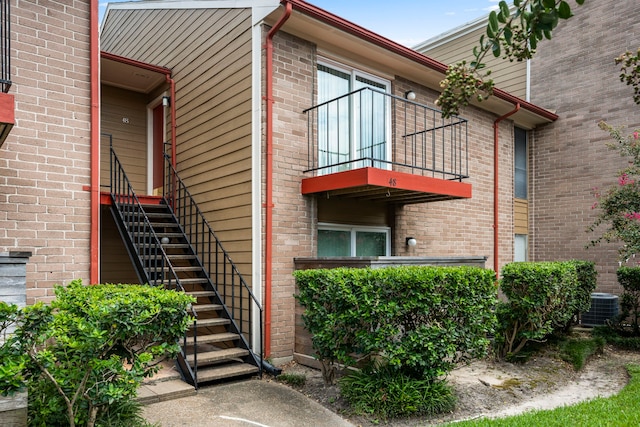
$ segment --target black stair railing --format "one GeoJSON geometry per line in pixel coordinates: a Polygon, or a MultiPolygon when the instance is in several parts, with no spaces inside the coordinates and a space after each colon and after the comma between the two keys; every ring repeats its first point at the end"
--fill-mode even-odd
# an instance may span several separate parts
{"type": "Polygon", "coordinates": [[[164,198],[172,210],[197,257],[202,264],[220,299],[227,309],[234,326],[240,334],[242,340],[255,357],[259,357],[258,366],[262,371],[263,351],[263,309],[261,304],[216,235],[185,184],[179,176],[171,163],[170,155],[164,153],[166,173],[163,192],[164,198]],[[258,346],[259,350],[255,351],[254,346],[258,346]]]}
{"type": "MultiPolygon", "coordinates": [[[[126,245],[132,260],[137,264],[136,269],[141,283],[146,283],[157,286],[163,286],[167,289],[185,292],[185,290],[146,214],[110,142],[110,191],[113,205],[118,215],[119,222],[124,225],[120,230],[128,233],[128,239],[123,239],[131,244],[126,245]]],[[[188,363],[183,364],[189,370],[184,374],[191,377],[192,381],[197,385],[197,314],[191,306],[190,314],[193,318],[193,343],[191,347],[195,363],[192,370],[188,363]]],[[[186,360],[188,355],[187,336],[185,333],[179,356],[186,360]]]]}
{"type": "Polygon", "coordinates": [[[11,48],[10,43],[11,39],[10,26],[10,0],[0,0],[0,90],[5,93],[7,93],[12,85],[10,69],[11,70],[10,56],[11,48]]]}

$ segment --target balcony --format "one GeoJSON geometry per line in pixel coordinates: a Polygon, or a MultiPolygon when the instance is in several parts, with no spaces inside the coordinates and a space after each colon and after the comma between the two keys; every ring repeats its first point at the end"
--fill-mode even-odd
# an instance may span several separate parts
{"type": "Polygon", "coordinates": [[[313,175],[302,179],[302,195],[320,194],[325,197],[350,198],[388,203],[412,204],[471,197],[471,185],[462,181],[468,177],[468,152],[467,121],[459,117],[443,119],[440,111],[371,87],[365,87],[322,103],[303,111],[308,116],[308,166],[304,173],[313,175]]]}
{"type": "Polygon", "coordinates": [[[11,67],[10,58],[11,48],[10,43],[11,39],[10,26],[10,4],[9,0],[0,0],[0,148],[9,134],[15,122],[15,104],[14,95],[7,93],[12,85],[10,71],[11,67]]]}

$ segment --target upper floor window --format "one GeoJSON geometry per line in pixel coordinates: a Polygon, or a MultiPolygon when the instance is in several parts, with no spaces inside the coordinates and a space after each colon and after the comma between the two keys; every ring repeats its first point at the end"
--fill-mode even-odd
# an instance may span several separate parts
{"type": "Polygon", "coordinates": [[[387,168],[390,155],[389,132],[390,113],[389,98],[384,94],[390,92],[390,82],[360,71],[326,63],[319,63],[317,70],[318,98],[318,156],[320,173],[328,173],[368,166],[387,168]]]}
{"type": "Polygon", "coordinates": [[[318,257],[340,257],[389,256],[390,252],[390,228],[386,227],[372,227],[354,226],[330,224],[319,224],[318,229],[318,257]]]}
{"type": "Polygon", "coordinates": [[[527,199],[528,187],[528,158],[527,135],[526,130],[515,127],[514,144],[514,167],[515,197],[521,199],[527,199]]]}

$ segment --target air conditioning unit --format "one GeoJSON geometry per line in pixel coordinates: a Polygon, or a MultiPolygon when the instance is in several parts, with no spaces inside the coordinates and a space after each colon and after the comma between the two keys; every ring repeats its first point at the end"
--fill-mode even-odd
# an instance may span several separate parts
{"type": "Polygon", "coordinates": [[[618,315],[619,308],[618,301],[618,296],[606,293],[591,293],[591,306],[589,311],[581,314],[581,324],[585,326],[598,326],[606,324],[607,320],[612,319],[618,315]]]}

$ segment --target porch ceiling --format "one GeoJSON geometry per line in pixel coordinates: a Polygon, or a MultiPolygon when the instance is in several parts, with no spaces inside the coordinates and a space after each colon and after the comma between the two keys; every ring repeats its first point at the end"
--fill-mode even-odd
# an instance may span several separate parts
{"type": "Polygon", "coordinates": [[[410,204],[467,198],[471,198],[472,192],[472,184],[388,170],[368,167],[302,179],[301,191],[303,195],[316,194],[330,198],[350,198],[385,203],[410,204]]]}
{"type": "Polygon", "coordinates": [[[137,92],[148,93],[165,83],[168,70],[166,72],[157,67],[157,71],[150,66],[144,66],[147,64],[137,63],[130,60],[126,63],[124,58],[121,59],[114,56],[108,57],[103,53],[101,59],[101,83],[120,88],[137,92]]]}

